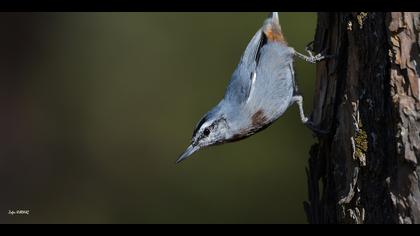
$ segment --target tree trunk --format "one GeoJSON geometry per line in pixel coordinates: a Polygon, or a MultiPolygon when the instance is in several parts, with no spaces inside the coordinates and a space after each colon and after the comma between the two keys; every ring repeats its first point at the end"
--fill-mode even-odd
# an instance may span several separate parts
{"type": "Polygon", "coordinates": [[[334,57],[320,62],[317,67],[316,91],[312,116],[314,123],[331,132],[324,135],[318,135],[318,142],[312,146],[307,170],[309,199],[304,204],[309,223],[420,223],[420,122],[419,82],[420,66],[420,13],[360,13],[319,13],[314,48],[317,52],[325,50],[326,54],[335,55],[334,57]]]}

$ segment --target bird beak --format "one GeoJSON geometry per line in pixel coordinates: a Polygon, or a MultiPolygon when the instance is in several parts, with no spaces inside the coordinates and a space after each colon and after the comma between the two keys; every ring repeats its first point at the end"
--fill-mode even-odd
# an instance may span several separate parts
{"type": "Polygon", "coordinates": [[[187,149],[184,152],[178,159],[176,162],[176,164],[184,160],[185,159],[186,159],[199,149],[199,147],[198,146],[194,146],[192,143],[191,145],[189,145],[187,149]]]}

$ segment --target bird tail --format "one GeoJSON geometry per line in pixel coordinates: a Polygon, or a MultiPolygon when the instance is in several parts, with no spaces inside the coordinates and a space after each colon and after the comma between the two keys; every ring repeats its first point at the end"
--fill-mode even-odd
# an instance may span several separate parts
{"type": "Polygon", "coordinates": [[[265,35],[269,41],[275,41],[287,44],[282,32],[281,26],[279,22],[278,12],[273,12],[269,14],[269,18],[264,22],[263,31],[265,35]]]}
{"type": "Polygon", "coordinates": [[[279,21],[278,12],[271,12],[269,16],[274,24],[276,24],[280,25],[279,21]]]}

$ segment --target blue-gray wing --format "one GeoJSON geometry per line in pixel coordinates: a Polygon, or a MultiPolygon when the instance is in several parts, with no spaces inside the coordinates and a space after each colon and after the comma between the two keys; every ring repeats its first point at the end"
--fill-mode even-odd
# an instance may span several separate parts
{"type": "Polygon", "coordinates": [[[261,30],[258,30],[249,43],[246,48],[236,69],[233,74],[226,91],[225,100],[235,103],[242,103],[246,101],[249,95],[251,89],[252,83],[252,79],[257,67],[257,62],[259,58],[259,51],[264,44],[265,38],[261,30]]]}
{"type": "Polygon", "coordinates": [[[290,77],[294,84],[294,79],[293,60],[294,50],[286,45],[281,43],[275,42],[268,42],[260,51],[260,59],[256,71],[257,76],[256,77],[259,82],[262,80],[267,80],[270,78],[283,78],[290,77]]]}
{"type": "Polygon", "coordinates": [[[243,103],[247,101],[253,88],[256,84],[267,83],[269,78],[283,78],[292,76],[292,83],[294,83],[293,67],[292,70],[292,75],[290,75],[290,66],[292,66],[293,60],[293,49],[282,43],[276,42],[269,42],[265,36],[261,31],[258,31],[248,45],[240,62],[233,75],[226,92],[225,99],[229,100],[230,102],[243,103]]]}

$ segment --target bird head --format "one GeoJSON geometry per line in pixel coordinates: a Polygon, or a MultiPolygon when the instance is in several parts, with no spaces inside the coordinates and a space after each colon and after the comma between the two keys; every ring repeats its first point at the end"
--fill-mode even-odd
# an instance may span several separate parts
{"type": "Polygon", "coordinates": [[[175,163],[178,163],[187,158],[197,151],[205,147],[206,147],[226,142],[229,136],[229,126],[226,119],[223,114],[217,111],[217,109],[214,109],[201,118],[193,132],[191,143],[185,151],[181,155],[175,163]]]}

